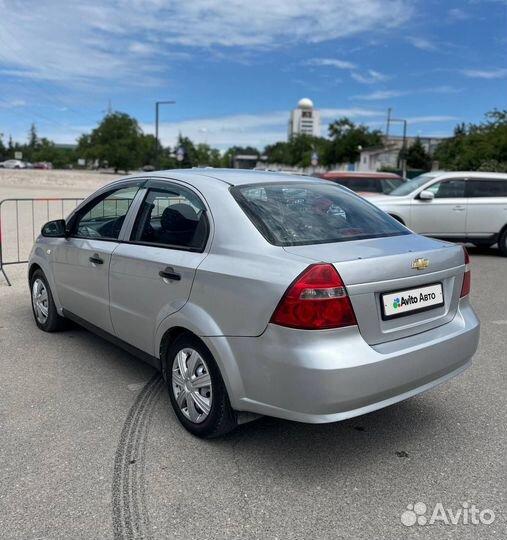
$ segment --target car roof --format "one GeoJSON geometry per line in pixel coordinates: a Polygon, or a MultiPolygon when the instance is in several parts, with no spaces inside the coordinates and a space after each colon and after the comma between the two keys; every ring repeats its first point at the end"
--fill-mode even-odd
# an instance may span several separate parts
{"type": "Polygon", "coordinates": [[[507,179],[507,173],[492,172],[478,171],[431,171],[420,176],[424,176],[432,178],[451,178],[455,177],[464,178],[472,177],[478,179],[507,179]]]}
{"type": "Polygon", "coordinates": [[[211,168],[173,169],[136,174],[129,177],[118,180],[119,183],[126,180],[143,178],[166,180],[179,180],[199,187],[199,184],[208,184],[212,183],[229,187],[234,186],[252,184],[258,184],[274,182],[288,182],[292,183],[301,182],[323,183],[327,181],[318,178],[307,176],[294,176],[283,173],[267,171],[259,171],[239,169],[217,169],[211,168]]]}
{"type": "Polygon", "coordinates": [[[351,178],[349,179],[358,178],[386,178],[401,179],[402,177],[394,173],[389,172],[369,171],[350,171],[346,172],[342,171],[328,171],[330,172],[323,173],[321,177],[328,178],[351,178]]]}

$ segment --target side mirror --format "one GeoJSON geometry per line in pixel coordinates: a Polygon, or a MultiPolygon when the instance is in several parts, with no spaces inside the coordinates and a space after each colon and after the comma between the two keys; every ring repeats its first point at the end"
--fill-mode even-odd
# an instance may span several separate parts
{"type": "Polygon", "coordinates": [[[430,201],[434,199],[434,193],[428,190],[423,190],[419,195],[419,199],[427,201],[430,201]]]}
{"type": "Polygon", "coordinates": [[[61,238],[66,237],[66,223],[64,219],[59,219],[57,220],[49,221],[42,227],[41,232],[42,236],[46,237],[61,238]]]}

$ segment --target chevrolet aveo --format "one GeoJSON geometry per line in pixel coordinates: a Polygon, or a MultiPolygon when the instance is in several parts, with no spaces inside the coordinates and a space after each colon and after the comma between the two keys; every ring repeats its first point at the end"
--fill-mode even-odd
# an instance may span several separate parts
{"type": "Polygon", "coordinates": [[[310,423],[334,422],[373,411],[415,395],[457,375],[469,365],[479,340],[479,322],[469,302],[470,272],[468,253],[460,246],[416,235],[385,213],[347,189],[324,180],[256,172],[204,169],[191,169],[130,177],[108,184],[84,201],[66,220],[47,222],[30,255],[29,278],[33,311],[37,327],[48,332],[60,329],[68,318],[113,341],[157,367],[163,375],[175,413],[187,431],[204,438],[222,435],[244,420],[261,414],[310,423]]]}

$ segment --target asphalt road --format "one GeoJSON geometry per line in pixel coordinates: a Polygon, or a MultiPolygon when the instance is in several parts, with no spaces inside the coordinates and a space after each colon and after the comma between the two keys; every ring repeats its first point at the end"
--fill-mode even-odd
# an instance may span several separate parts
{"type": "Polygon", "coordinates": [[[9,289],[0,277],[0,538],[5,539],[210,539],[403,539],[407,538],[506,539],[506,466],[507,262],[493,250],[472,250],[473,302],[482,322],[481,344],[472,368],[446,385],[389,408],[345,422],[326,425],[307,425],[266,418],[244,425],[225,439],[208,442],[194,438],[180,427],[170,407],[169,398],[152,368],[77,326],[59,334],[45,334],[36,328],[31,315],[24,265],[8,269],[13,286],[9,289]],[[437,503],[456,512],[467,502],[496,513],[493,524],[433,524],[406,526],[399,520],[407,505],[424,501],[428,518],[437,503]]]}

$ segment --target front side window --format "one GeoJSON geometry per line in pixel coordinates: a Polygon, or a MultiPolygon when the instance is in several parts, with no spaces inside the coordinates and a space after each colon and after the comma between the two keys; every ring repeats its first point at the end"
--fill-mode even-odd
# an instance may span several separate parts
{"type": "Polygon", "coordinates": [[[166,188],[153,188],[149,190],[138,214],[131,238],[132,242],[170,247],[177,249],[187,249],[200,251],[204,248],[208,234],[208,225],[205,207],[201,200],[192,192],[179,186],[170,185],[166,188]]]}
{"type": "Polygon", "coordinates": [[[110,240],[118,239],[125,217],[140,186],[136,185],[118,189],[102,195],[87,205],[83,213],[78,216],[72,227],[72,236],[82,238],[110,240]]]}
{"type": "Polygon", "coordinates": [[[476,197],[507,197],[507,180],[490,180],[486,179],[482,180],[474,179],[467,180],[467,197],[475,198],[476,197]]]}
{"type": "Polygon", "coordinates": [[[465,197],[465,181],[461,179],[451,179],[438,182],[426,189],[434,194],[435,199],[448,198],[461,198],[465,197]]]}
{"type": "Polygon", "coordinates": [[[238,186],[231,188],[232,195],[261,234],[271,243],[278,246],[288,246],[330,243],[411,234],[407,229],[376,207],[354,194],[334,184],[313,184],[292,182],[288,183],[261,184],[238,186]]]}

